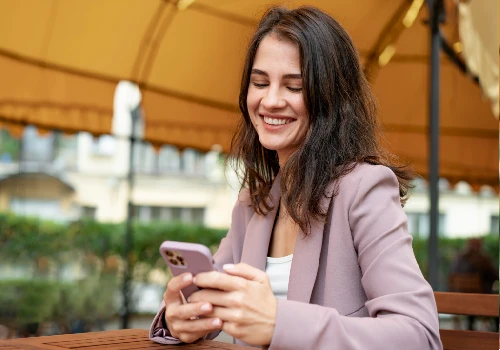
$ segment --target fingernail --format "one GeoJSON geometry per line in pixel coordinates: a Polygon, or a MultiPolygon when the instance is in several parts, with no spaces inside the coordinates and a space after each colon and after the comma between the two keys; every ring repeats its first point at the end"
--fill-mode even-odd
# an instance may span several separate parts
{"type": "Polygon", "coordinates": [[[193,277],[192,282],[194,285],[196,282],[196,277],[193,277]]]}
{"type": "Polygon", "coordinates": [[[183,280],[184,282],[188,282],[191,281],[192,277],[192,276],[193,275],[189,274],[185,276],[184,276],[183,280]]]}
{"type": "Polygon", "coordinates": [[[223,264],[223,269],[225,270],[229,269],[233,269],[234,268],[234,264],[225,264],[224,266],[223,264]]]}
{"type": "Polygon", "coordinates": [[[210,304],[206,303],[204,304],[200,307],[201,311],[209,311],[211,308],[210,304]]]}
{"type": "Polygon", "coordinates": [[[220,326],[220,321],[219,319],[215,319],[212,321],[212,325],[215,327],[216,327],[220,326]]]}

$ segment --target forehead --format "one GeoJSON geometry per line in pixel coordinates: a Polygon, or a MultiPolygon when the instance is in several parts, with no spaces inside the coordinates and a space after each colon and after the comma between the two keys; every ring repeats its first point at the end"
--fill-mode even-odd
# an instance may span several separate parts
{"type": "Polygon", "coordinates": [[[269,69],[292,70],[286,73],[300,73],[300,55],[299,48],[297,44],[285,38],[278,37],[276,34],[271,33],[265,36],[261,41],[258,47],[254,60],[253,67],[264,70],[269,69]]]}

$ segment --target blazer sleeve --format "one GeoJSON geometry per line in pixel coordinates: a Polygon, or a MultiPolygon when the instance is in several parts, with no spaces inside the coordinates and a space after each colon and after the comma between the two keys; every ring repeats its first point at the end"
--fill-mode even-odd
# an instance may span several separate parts
{"type": "MultiPolygon", "coordinates": [[[[352,197],[348,215],[353,241],[358,254],[358,262],[362,272],[362,284],[368,300],[365,304],[370,317],[350,317],[341,315],[333,308],[287,300],[278,300],[278,308],[275,329],[269,349],[351,349],[355,350],[376,349],[390,350],[405,349],[423,350],[428,349],[443,349],[439,336],[439,324],[433,291],[422,275],[412,249],[412,237],[408,234],[406,216],[400,204],[398,181],[393,172],[388,168],[381,166],[370,166],[370,170],[359,177],[359,184],[352,197]]],[[[335,231],[335,222],[330,229],[335,231]]]]}
{"type": "MultiPolygon", "coordinates": [[[[232,250],[232,241],[233,233],[243,217],[242,212],[244,209],[244,201],[241,200],[242,194],[240,195],[234,207],[233,207],[231,227],[225,238],[222,239],[217,252],[214,256],[214,265],[219,271],[224,264],[234,263],[234,260],[232,250]]],[[[165,304],[162,300],[159,310],[155,316],[152,323],[149,336],[152,341],[163,344],[178,344],[182,342],[179,339],[172,337],[165,322],[165,304]]],[[[213,331],[203,338],[208,339],[214,339],[221,331],[213,331]]]]}

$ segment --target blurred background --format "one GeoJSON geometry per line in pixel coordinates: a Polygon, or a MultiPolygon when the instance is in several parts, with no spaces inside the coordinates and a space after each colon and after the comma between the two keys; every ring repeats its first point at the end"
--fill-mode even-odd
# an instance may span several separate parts
{"type": "MultiPolygon", "coordinates": [[[[231,211],[239,190],[237,175],[223,164],[238,117],[239,82],[246,46],[261,15],[271,3],[294,7],[307,4],[323,8],[346,28],[358,49],[365,72],[378,99],[386,146],[404,161],[412,164],[420,176],[405,208],[415,254],[422,271],[436,291],[498,293],[499,242],[498,17],[498,0],[465,1],[441,0],[278,1],[249,0],[0,0],[0,337],[20,337],[125,328],[148,328],[161,300],[169,274],[157,251],[161,242],[168,239],[204,243],[214,251],[230,225],[231,211]]],[[[498,321],[440,316],[442,323],[452,328],[498,329],[498,321]]]]}

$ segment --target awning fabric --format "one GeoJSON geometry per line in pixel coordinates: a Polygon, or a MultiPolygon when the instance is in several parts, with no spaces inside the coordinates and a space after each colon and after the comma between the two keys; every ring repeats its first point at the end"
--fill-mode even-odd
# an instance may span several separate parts
{"type": "Polygon", "coordinates": [[[463,55],[470,71],[479,78],[480,83],[484,93],[491,102],[493,113],[498,120],[499,116],[499,34],[500,28],[498,23],[500,6],[498,0],[484,0],[480,1],[471,1],[459,3],[459,11],[460,15],[459,20],[460,38],[463,45],[463,55]]]}
{"type": "MultiPolygon", "coordinates": [[[[23,124],[35,124],[42,130],[57,129],[67,132],[86,131],[99,135],[111,132],[113,95],[117,82],[121,80],[133,81],[139,85],[143,98],[142,104],[145,115],[145,139],[157,146],[165,143],[207,151],[217,143],[227,152],[238,116],[238,91],[245,47],[259,18],[269,3],[281,3],[267,0],[198,0],[194,1],[142,0],[15,0],[0,0],[0,126],[8,127],[13,133],[19,134],[23,124]]],[[[402,159],[413,163],[418,173],[425,177],[428,173],[428,28],[424,22],[428,16],[425,1],[387,0],[341,1],[317,0],[307,2],[328,11],[348,30],[359,50],[365,65],[373,65],[387,44],[393,44],[396,50],[389,63],[372,74],[372,85],[380,107],[380,116],[387,134],[387,145],[402,159]],[[412,7],[421,9],[411,28],[402,28],[401,19],[412,7]]],[[[484,99],[480,87],[443,57],[441,77],[441,128],[440,173],[452,183],[463,180],[476,187],[486,184],[498,188],[498,123],[493,117],[488,101],[484,99]]],[[[449,16],[448,23],[442,26],[443,33],[452,43],[459,40],[456,16],[449,16]]],[[[285,1],[290,8],[300,5],[301,1],[285,1]]]]}

